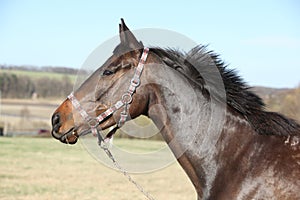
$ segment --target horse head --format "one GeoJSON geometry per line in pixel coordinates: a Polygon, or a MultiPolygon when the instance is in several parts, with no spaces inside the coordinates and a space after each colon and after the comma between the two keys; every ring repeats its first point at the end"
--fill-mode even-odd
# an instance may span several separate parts
{"type": "MultiPolygon", "coordinates": [[[[147,86],[140,86],[137,82],[135,86],[139,86],[138,91],[132,91],[136,94],[129,96],[127,92],[130,82],[132,86],[132,78],[134,75],[144,48],[142,42],[138,42],[134,35],[128,28],[122,18],[119,26],[120,44],[113,50],[113,55],[84,82],[72,95],[81,108],[91,119],[96,119],[95,118],[111,108],[117,102],[130,103],[130,107],[128,109],[128,114],[132,119],[144,113],[147,109],[149,92],[147,92],[147,86]]],[[[85,120],[69,98],[68,98],[57,108],[52,117],[52,136],[64,143],[75,144],[79,136],[90,131],[91,124],[85,120]]],[[[102,120],[99,124],[97,122],[97,128],[104,130],[116,124],[120,120],[122,109],[117,109],[112,116],[110,116],[102,120]]]]}

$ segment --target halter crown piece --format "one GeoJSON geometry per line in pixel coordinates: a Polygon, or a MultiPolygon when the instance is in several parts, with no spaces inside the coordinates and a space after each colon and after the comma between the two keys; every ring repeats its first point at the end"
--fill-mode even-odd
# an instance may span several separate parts
{"type": "Polygon", "coordinates": [[[132,101],[132,97],[137,88],[140,84],[140,79],[147,57],[149,52],[149,48],[145,47],[137,67],[136,67],[134,75],[130,82],[130,85],[127,91],[122,95],[121,100],[117,101],[113,106],[109,108],[104,112],[99,115],[95,118],[89,116],[87,112],[83,109],[76,97],[75,97],[73,91],[68,97],[68,98],[71,102],[73,106],[80,114],[90,127],[90,129],[93,135],[98,137],[98,142],[101,147],[105,149],[107,149],[106,145],[102,145],[104,141],[103,137],[102,136],[99,132],[97,128],[100,123],[110,116],[115,112],[124,106],[124,110],[121,112],[120,119],[117,125],[112,131],[115,131],[123,125],[126,121],[128,117],[128,106],[132,101]]]}

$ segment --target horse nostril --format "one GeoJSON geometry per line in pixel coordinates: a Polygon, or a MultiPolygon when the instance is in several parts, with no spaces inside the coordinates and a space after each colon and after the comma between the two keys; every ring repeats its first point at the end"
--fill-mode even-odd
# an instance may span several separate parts
{"type": "Polygon", "coordinates": [[[57,127],[60,126],[60,117],[59,113],[55,113],[54,115],[53,113],[52,120],[52,125],[53,127],[57,127]]]}

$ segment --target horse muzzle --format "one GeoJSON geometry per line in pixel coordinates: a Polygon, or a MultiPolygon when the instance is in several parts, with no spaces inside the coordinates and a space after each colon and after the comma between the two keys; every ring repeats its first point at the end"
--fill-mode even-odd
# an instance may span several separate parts
{"type": "Polygon", "coordinates": [[[52,116],[52,135],[54,138],[59,140],[64,143],[69,144],[74,144],[77,142],[79,135],[78,137],[77,131],[74,125],[73,116],[71,108],[67,99],[54,113],[52,116]],[[63,108],[63,112],[59,111],[63,108]],[[60,114],[63,113],[65,114],[60,114]]]}

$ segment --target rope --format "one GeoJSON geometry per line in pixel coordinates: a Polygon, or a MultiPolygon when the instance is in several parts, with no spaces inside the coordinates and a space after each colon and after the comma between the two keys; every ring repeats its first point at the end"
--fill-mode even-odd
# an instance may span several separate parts
{"type": "Polygon", "coordinates": [[[106,147],[102,146],[99,144],[100,147],[104,150],[107,155],[112,161],[114,165],[128,180],[130,182],[145,196],[148,200],[155,200],[155,198],[148,192],[138,183],[133,179],[127,171],[123,168],[121,166],[116,160],[110,150],[106,147]]]}

